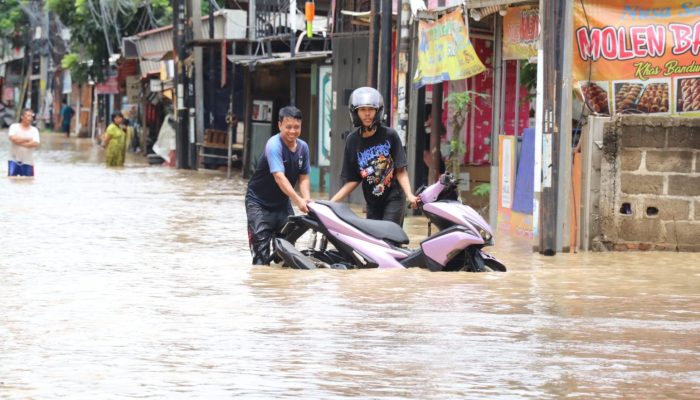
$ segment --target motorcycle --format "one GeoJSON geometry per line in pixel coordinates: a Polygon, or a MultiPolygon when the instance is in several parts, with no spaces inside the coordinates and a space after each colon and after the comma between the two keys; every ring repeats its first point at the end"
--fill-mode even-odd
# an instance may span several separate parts
{"type": "Polygon", "coordinates": [[[457,180],[449,173],[445,173],[435,184],[417,190],[418,208],[429,221],[429,236],[420,242],[420,247],[414,250],[405,247],[409,242],[409,238],[400,226],[390,221],[370,220],[359,217],[345,204],[326,201],[315,201],[308,204],[309,214],[290,216],[281,233],[274,241],[275,259],[284,266],[299,269],[331,268],[336,269],[377,268],[426,268],[432,271],[467,271],[474,272],[497,271],[506,272],[505,265],[484,251],[482,247],[494,245],[493,233],[487,222],[473,209],[457,200],[457,180]],[[295,242],[311,230],[311,240],[307,249],[297,249],[295,242]],[[440,230],[434,234],[430,234],[432,224],[440,230]]]}

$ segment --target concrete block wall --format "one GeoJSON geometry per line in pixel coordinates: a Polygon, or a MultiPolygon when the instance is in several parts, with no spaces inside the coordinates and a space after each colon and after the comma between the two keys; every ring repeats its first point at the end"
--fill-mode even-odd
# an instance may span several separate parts
{"type": "Polygon", "coordinates": [[[700,118],[665,117],[635,115],[617,117],[605,124],[603,142],[603,159],[601,165],[600,234],[594,239],[596,249],[628,250],[700,251],[700,118]]]}

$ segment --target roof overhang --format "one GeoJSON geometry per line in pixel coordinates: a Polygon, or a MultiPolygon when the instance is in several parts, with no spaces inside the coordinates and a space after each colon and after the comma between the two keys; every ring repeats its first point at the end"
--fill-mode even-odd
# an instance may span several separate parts
{"type": "Polygon", "coordinates": [[[303,52],[297,53],[293,56],[289,53],[275,53],[271,56],[228,55],[227,57],[231,63],[253,68],[260,65],[265,65],[282,64],[288,62],[295,61],[308,62],[328,59],[332,53],[331,51],[315,51],[313,52],[303,52]]]}

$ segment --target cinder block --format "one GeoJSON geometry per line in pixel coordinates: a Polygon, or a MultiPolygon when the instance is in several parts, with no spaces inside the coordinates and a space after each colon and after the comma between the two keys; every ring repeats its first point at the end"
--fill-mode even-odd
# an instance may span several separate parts
{"type": "Polygon", "coordinates": [[[640,147],[651,148],[664,148],[666,141],[666,134],[668,128],[644,125],[640,126],[627,126],[623,128],[620,137],[621,148],[636,148],[640,147]]]}
{"type": "Polygon", "coordinates": [[[622,171],[637,171],[640,166],[642,155],[642,151],[638,150],[622,150],[620,153],[620,158],[622,171]]]}
{"type": "Polygon", "coordinates": [[[668,132],[668,142],[667,147],[672,148],[695,149],[700,149],[700,127],[694,126],[678,126],[680,127],[675,127],[668,132]]]}
{"type": "Polygon", "coordinates": [[[700,196],[700,177],[695,175],[695,177],[679,175],[670,175],[668,178],[668,195],[687,196],[700,196]]]}
{"type": "Polygon", "coordinates": [[[663,220],[688,220],[690,212],[690,200],[670,199],[645,199],[643,205],[643,212],[646,217],[654,217],[663,220]],[[658,209],[658,214],[655,216],[648,215],[648,211],[651,207],[658,209]]]}
{"type": "Polygon", "coordinates": [[[667,172],[688,173],[692,172],[693,157],[693,153],[689,151],[674,151],[670,150],[666,151],[653,151],[651,150],[646,152],[646,170],[654,172],[667,172]]]}
{"type": "Polygon", "coordinates": [[[630,194],[663,194],[663,176],[643,175],[625,173],[621,173],[621,189],[623,193],[630,194]]]}
{"type": "Polygon", "coordinates": [[[700,222],[694,221],[677,221],[675,222],[665,222],[664,224],[666,232],[666,236],[663,242],[668,243],[686,246],[700,246],[700,222]]]}
{"type": "Polygon", "coordinates": [[[661,231],[660,230],[662,225],[659,219],[622,219],[620,226],[620,238],[626,241],[635,242],[660,242],[661,231]]]}

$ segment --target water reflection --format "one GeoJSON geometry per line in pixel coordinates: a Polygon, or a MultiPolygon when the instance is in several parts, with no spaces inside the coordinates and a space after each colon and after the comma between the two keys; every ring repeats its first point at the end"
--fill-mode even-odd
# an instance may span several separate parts
{"type": "MultiPolygon", "coordinates": [[[[335,398],[339,397],[452,399],[457,398],[700,398],[700,256],[693,254],[655,253],[562,254],[546,259],[530,252],[530,244],[500,237],[492,252],[510,267],[506,274],[431,273],[421,270],[302,271],[250,266],[243,203],[245,182],[239,178],[228,181],[220,173],[183,171],[147,166],[139,156],[130,156],[122,170],[103,167],[103,153],[87,140],[67,139],[44,134],[44,145],[37,154],[37,179],[21,181],[0,177],[0,225],[4,233],[0,263],[0,399],[51,398],[335,398]]],[[[414,244],[426,232],[423,217],[410,217],[406,224],[414,244]]],[[[0,133],[0,154],[7,154],[6,136],[0,133]]]]}

